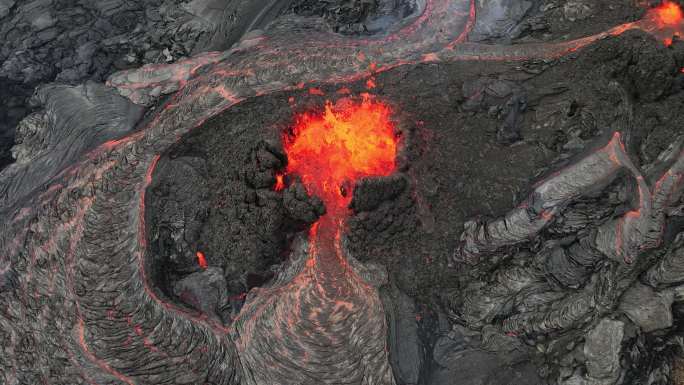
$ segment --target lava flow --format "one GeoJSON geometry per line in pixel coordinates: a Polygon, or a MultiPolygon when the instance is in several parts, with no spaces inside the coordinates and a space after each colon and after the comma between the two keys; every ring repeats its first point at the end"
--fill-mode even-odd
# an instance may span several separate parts
{"type": "Polygon", "coordinates": [[[323,114],[315,114],[305,113],[299,116],[292,133],[284,138],[285,150],[288,157],[287,173],[298,175],[310,194],[320,197],[325,204],[327,213],[310,229],[310,252],[308,266],[315,268],[321,278],[340,278],[340,268],[345,268],[346,260],[340,251],[340,237],[347,216],[355,182],[364,177],[389,175],[395,170],[395,160],[398,142],[390,116],[390,108],[384,104],[373,100],[366,94],[361,103],[343,99],[335,105],[327,103],[323,114]]]}

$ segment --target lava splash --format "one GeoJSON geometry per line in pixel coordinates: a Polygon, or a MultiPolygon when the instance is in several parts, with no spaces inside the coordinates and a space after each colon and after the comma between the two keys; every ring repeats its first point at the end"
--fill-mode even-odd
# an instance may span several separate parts
{"type": "Polygon", "coordinates": [[[288,159],[288,173],[300,176],[309,193],[319,196],[324,202],[331,216],[342,216],[351,199],[353,186],[356,181],[364,177],[389,175],[395,170],[395,160],[398,143],[390,117],[391,110],[387,105],[371,99],[370,95],[364,95],[363,101],[359,103],[344,98],[335,105],[327,101],[324,114],[305,113],[298,116],[292,134],[284,137],[285,149],[288,159]]]}

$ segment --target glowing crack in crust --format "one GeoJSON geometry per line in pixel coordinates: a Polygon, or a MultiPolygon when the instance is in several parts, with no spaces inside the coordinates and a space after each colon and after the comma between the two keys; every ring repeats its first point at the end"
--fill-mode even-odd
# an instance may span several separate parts
{"type": "MultiPolygon", "coordinates": [[[[154,66],[115,74],[108,83],[134,102],[147,105],[159,94],[176,93],[143,130],[103,145],[61,173],[61,184],[51,186],[46,192],[11,208],[13,214],[3,226],[2,255],[29,273],[18,279],[26,303],[49,302],[41,309],[16,303],[8,310],[9,318],[25,320],[33,330],[50,330],[67,355],[61,358],[82,371],[73,375],[91,383],[192,383],[200,378],[210,384],[287,384],[294,377],[307,384],[334,383],[341,377],[354,384],[393,384],[393,379],[384,348],[385,328],[381,305],[374,286],[359,279],[361,267],[348,267],[340,246],[339,218],[328,214],[312,232],[311,249],[304,244],[294,251],[290,266],[268,287],[253,291],[235,326],[227,328],[207,316],[188,312],[161,300],[150,287],[146,273],[144,198],[158,159],[178,138],[213,116],[246,99],[278,91],[300,89],[309,83],[345,83],[406,64],[459,60],[513,60],[560,57],[598,40],[635,28],[654,34],[664,42],[682,31],[681,15],[668,8],[652,10],[642,19],[593,36],[567,42],[505,46],[467,43],[467,36],[475,21],[475,2],[467,0],[426,0],[422,14],[383,37],[360,39],[294,29],[286,22],[276,24],[261,35],[253,35],[225,53],[209,53],[168,66],[154,66]],[[254,348],[267,337],[260,334],[266,321],[283,343],[254,348]],[[36,312],[61,312],[64,322],[43,324],[36,312]],[[325,324],[356,331],[343,339],[325,324]],[[308,334],[324,339],[328,345],[320,349],[307,339],[308,334]],[[333,279],[324,285],[303,277],[318,276],[333,279]],[[310,370],[322,379],[300,378],[301,372],[310,370]],[[48,291],[38,291],[37,281],[49,282],[48,291]],[[278,360],[278,366],[262,372],[263,367],[278,360]],[[344,361],[349,358],[364,359],[364,363],[344,361]],[[326,269],[339,269],[326,277],[326,269]]],[[[640,203],[636,209],[600,228],[588,245],[609,258],[629,262],[637,258],[639,251],[656,246],[663,225],[664,207],[680,192],[684,171],[684,156],[678,151],[670,169],[650,188],[630,163],[617,133],[606,146],[541,184],[526,206],[514,210],[505,220],[520,231],[501,230],[499,222],[469,226],[457,255],[468,261],[541,230],[558,209],[591,186],[613,176],[618,169],[627,169],[638,183],[640,203]],[[579,174],[589,166],[593,172],[579,174]]],[[[513,332],[560,330],[564,325],[549,324],[548,319],[529,319],[523,314],[507,319],[501,328],[513,332]]],[[[574,303],[570,299],[562,304],[579,317],[596,303],[574,303]]],[[[8,384],[18,384],[17,372],[5,374],[8,384]]],[[[590,286],[601,302],[601,282],[590,286]]],[[[2,327],[11,328],[7,317],[1,317],[2,327]]]]}

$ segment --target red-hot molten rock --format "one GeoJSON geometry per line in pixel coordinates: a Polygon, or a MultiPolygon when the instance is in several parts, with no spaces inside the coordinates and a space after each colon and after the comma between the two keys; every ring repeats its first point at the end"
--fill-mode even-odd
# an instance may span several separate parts
{"type": "Polygon", "coordinates": [[[324,114],[304,113],[298,117],[292,135],[285,137],[285,148],[288,158],[288,173],[299,175],[310,194],[318,195],[325,203],[328,211],[333,216],[342,215],[351,199],[351,188],[358,179],[370,176],[385,176],[394,172],[397,141],[391,121],[389,107],[366,96],[360,104],[346,98],[334,106],[327,102],[324,114]]]}
{"type": "Polygon", "coordinates": [[[669,1],[664,1],[662,4],[654,9],[658,19],[662,24],[662,26],[669,26],[676,25],[682,22],[684,18],[683,12],[679,5],[673,2],[669,1]]]}
{"type": "Polygon", "coordinates": [[[299,175],[310,194],[319,196],[326,205],[327,214],[312,226],[310,233],[310,252],[308,266],[313,269],[319,282],[335,296],[344,295],[349,287],[346,274],[349,270],[347,259],[342,250],[340,242],[355,182],[365,176],[388,176],[394,171],[397,146],[397,139],[390,117],[390,107],[375,100],[365,93],[360,103],[349,99],[343,99],[334,105],[328,101],[322,114],[303,113],[297,117],[292,133],[284,138],[285,150],[288,157],[288,173],[299,175]]]}
{"type": "Polygon", "coordinates": [[[656,29],[652,32],[660,38],[666,46],[670,46],[672,44],[674,35],[682,39],[682,33],[684,33],[684,13],[680,5],[672,1],[666,0],[660,5],[649,10],[644,20],[650,21],[656,29]]]}

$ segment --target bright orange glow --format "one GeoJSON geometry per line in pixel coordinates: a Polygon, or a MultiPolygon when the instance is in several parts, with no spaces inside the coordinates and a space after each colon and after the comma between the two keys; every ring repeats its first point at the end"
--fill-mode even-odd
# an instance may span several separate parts
{"type": "Polygon", "coordinates": [[[674,36],[681,36],[684,31],[684,12],[679,4],[668,0],[664,0],[662,4],[649,10],[645,18],[645,30],[651,33],[663,42],[667,46],[672,45],[674,36]]]}
{"type": "Polygon", "coordinates": [[[199,266],[203,269],[206,269],[208,266],[204,253],[198,250],[196,254],[199,266]]]}
{"type": "Polygon", "coordinates": [[[349,204],[354,183],[362,177],[390,175],[394,170],[397,145],[397,141],[391,121],[389,107],[366,96],[361,103],[343,99],[334,106],[328,102],[322,115],[306,113],[299,116],[293,129],[293,135],[285,137],[284,142],[288,160],[288,173],[296,174],[300,176],[309,193],[319,196],[326,205],[328,212],[338,212],[349,204]]]}
{"type": "Polygon", "coordinates": [[[276,183],[274,187],[274,190],[277,191],[282,191],[285,187],[284,179],[284,175],[282,174],[277,174],[276,177],[276,183]]]}
{"type": "Polygon", "coordinates": [[[680,23],[684,20],[684,15],[680,6],[674,2],[668,1],[664,1],[661,5],[655,8],[656,15],[661,24],[665,26],[672,26],[676,25],[680,23]]]}

